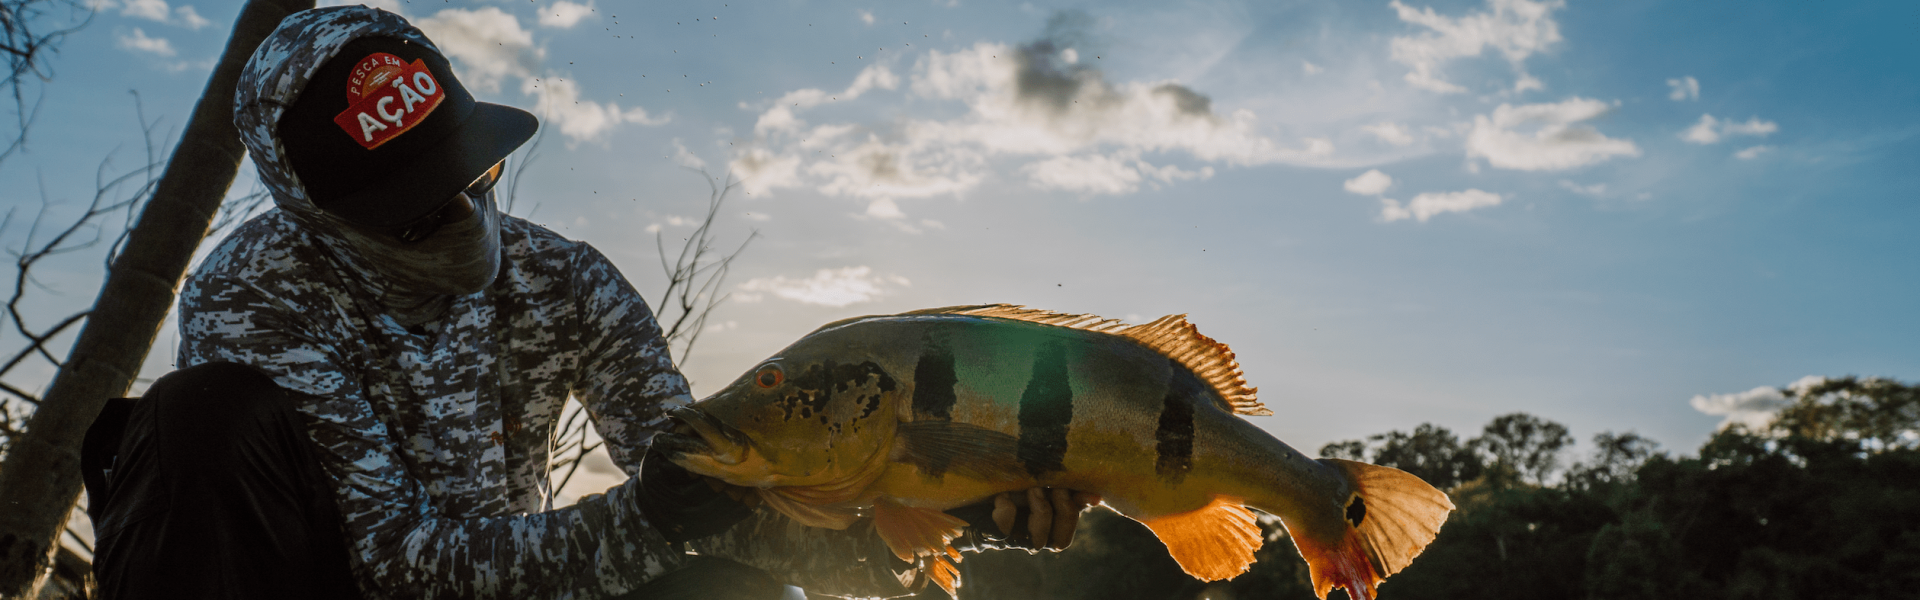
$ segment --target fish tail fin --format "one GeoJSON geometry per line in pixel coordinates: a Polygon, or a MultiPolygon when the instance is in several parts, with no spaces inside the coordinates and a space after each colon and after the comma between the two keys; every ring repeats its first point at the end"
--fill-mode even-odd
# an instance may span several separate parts
{"type": "Polygon", "coordinates": [[[1344,587],[1355,600],[1374,598],[1376,584],[1406,567],[1435,537],[1454,506],[1445,494],[1414,475],[1392,468],[1338,459],[1319,459],[1321,463],[1336,469],[1348,479],[1352,493],[1342,504],[1340,533],[1328,539],[1313,535],[1293,535],[1296,546],[1309,564],[1315,592],[1322,599],[1333,587],[1344,587]]]}
{"type": "Polygon", "coordinates": [[[1255,553],[1264,541],[1255,517],[1239,499],[1217,496],[1208,505],[1196,510],[1149,519],[1142,522],[1167,546],[1170,554],[1185,572],[1201,580],[1210,581],[1229,579],[1245,572],[1254,561],[1255,553]]]}

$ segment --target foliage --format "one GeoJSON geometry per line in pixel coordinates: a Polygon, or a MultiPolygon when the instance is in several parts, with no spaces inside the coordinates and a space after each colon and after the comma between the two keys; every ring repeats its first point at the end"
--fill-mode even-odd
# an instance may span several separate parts
{"type": "MultiPolygon", "coordinates": [[[[1920,385],[1850,377],[1784,391],[1794,399],[1765,430],[1728,429],[1716,433],[1692,456],[1672,457],[1638,434],[1605,432],[1593,437],[1593,453],[1560,469],[1572,437],[1561,424],[1520,413],[1495,417],[1476,438],[1464,441],[1432,424],[1326,445],[1322,456],[1367,460],[1407,470],[1449,491],[1457,507],[1438,537],[1412,565],[1379,587],[1382,600],[1585,598],[1590,599],[1912,597],[1920,581],[1920,385]]],[[[1272,518],[1261,519],[1269,538],[1251,571],[1227,582],[1204,585],[1181,573],[1146,528],[1111,513],[1096,510],[1087,517],[1075,547],[1055,555],[1003,552],[967,557],[963,600],[1117,598],[1175,599],[1310,598],[1305,566],[1272,518]]]]}

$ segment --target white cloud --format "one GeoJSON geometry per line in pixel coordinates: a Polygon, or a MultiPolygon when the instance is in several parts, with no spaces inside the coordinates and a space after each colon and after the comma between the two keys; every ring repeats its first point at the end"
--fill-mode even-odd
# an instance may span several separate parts
{"type": "Polygon", "coordinates": [[[1734,154],[1735,157],[1742,160],[1752,160],[1773,149],[1771,146],[1761,145],[1746,148],[1739,151],[1734,154]]]}
{"type": "Polygon", "coordinates": [[[1719,141],[1720,136],[1716,129],[1717,121],[1709,114],[1703,114],[1702,118],[1693,126],[1682,132],[1679,136],[1684,140],[1698,144],[1711,144],[1719,141]]]}
{"type": "Polygon", "coordinates": [[[470,89],[497,93],[506,78],[532,77],[537,72],[545,52],[534,46],[531,33],[521,27],[516,17],[495,7],[477,9],[445,9],[430,17],[412,21],[436,43],[443,52],[459,62],[461,82],[470,89]]]}
{"type": "Polygon", "coordinates": [[[677,165],[688,169],[703,170],[707,167],[707,163],[696,154],[686,147],[682,140],[676,137],[670,141],[674,149],[672,154],[673,162],[677,165]]]}
{"type": "Polygon", "coordinates": [[[578,4],[564,0],[560,0],[539,11],[539,24],[545,27],[565,29],[573,27],[585,18],[592,15],[595,11],[592,1],[590,0],[585,4],[578,4]]]}
{"type": "Polygon", "coordinates": [[[760,110],[753,143],[736,147],[733,169],[743,174],[756,194],[788,186],[811,186],[830,195],[894,199],[964,193],[989,177],[990,166],[1010,157],[1034,187],[1090,193],[1118,194],[1136,191],[1142,184],[1211,177],[1212,164],[1191,170],[1147,163],[1151,153],[1182,153],[1202,162],[1241,165],[1284,163],[1314,164],[1333,154],[1333,144],[1325,138],[1300,138],[1290,148],[1262,135],[1251,111],[1217,112],[1210,98],[1173,81],[1109,83],[1094,61],[1073,60],[1064,44],[1045,39],[1018,47],[983,42],[955,52],[932,51],[916,62],[904,81],[883,66],[868,67],[839,95],[812,88],[790,91],[760,110]],[[954,105],[962,109],[954,118],[811,124],[802,116],[811,108],[898,88],[912,101],[954,105]]]}
{"type": "Polygon", "coordinates": [[[1723,137],[1744,135],[1753,136],[1764,136],[1775,132],[1779,129],[1776,123],[1761,120],[1757,117],[1752,117],[1746,122],[1723,121],[1715,118],[1708,114],[1703,114],[1700,120],[1680,134],[1681,139],[1694,143],[1705,145],[1719,142],[1723,137]]]}
{"type": "Polygon", "coordinates": [[[1667,83],[1671,89],[1668,97],[1675,101],[1698,100],[1700,88],[1698,81],[1692,75],[1677,79],[1668,79],[1667,83]]]}
{"type": "Polygon", "coordinates": [[[208,26],[212,23],[200,15],[193,6],[187,5],[172,7],[164,0],[127,0],[123,3],[117,0],[88,0],[82,4],[92,10],[101,11],[119,7],[123,16],[180,26],[195,30],[208,26]]]}
{"type": "Polygon", "coordinates": [[[1120,195],[1137,191],[1143,181],[1156,180],[1167,183],[1191,179],[1208,179],[1215,173],[1210,166],[1191,171],[1171,165],[1157,167],[1139,158],[1138,152],[1125,151],[1112,155],[1060,156],[1029,164],[1022,168],[1035,188],[1094,194],[1120,195]]]}
{"type": "Polygon", "coordinates": [[[1365,132],[1373,135],[1382,141],[1395,146],[1408,146],[1415,141],[1410,132],[1399,124],[1389,121],[1385,121],[1360,127],[1365,132]]]}
{"type": "Polygon", "coordinates": [[[802,303],[833,307],[839,307],[871,301],[890,292],[892,288],[910,286],[910,281],[903,277],[874,275],[868,266],[852,266],[835,269],[819,269],[811,278],[797,279],[781,276],[754,278],[737,286],[734,298],[743,302],[754,302],[762,299],[762,294],[770,293],[777,297],[802,303]]]}
{"type": "Polygon", "coordinates": [[[1372,169],[1352,179],[1345,181],[1343,185],[1344,189],[1351,193],[1363,195],[1379,195],[1385,192],[1394,183],[1391,177],[1376,169],[1372,169]]]}
{"type": "Polygon", "coordinates": [[[1413,218],[1423,222],[1438,214],[1453,212],[1462,212],[1474,209],[1499,205],[1504,199],[1499,195],[1476,189],[1469,189],[1458,192],[1432,193],[1423,193],[1416,196],[1405,206],[1392,199],[1382,199],[1382,219],[1388,222],[1413,218]]]}
{"type": "Polygon", "coordinates": [[[169,19],[171,12],[169,5],[165,0],[127,0],[122,6],[121,15],[159,22],[165,22],[169,19]]]}
{"type": "Polygon", "coordinates": [[[798,169],[802,159],[796,155],[782,155],[757,147],[751,147],[739,153],[730,164],[730,169],[739,177],[744,192],[750,195],[766,194],[771,190],[784,187],[797,187],[802,184],[798,169]]]}
{"type": "Polygon", "coordinates": [[[1061,156],[1026,165],[1025,169],[1035,187],[1085,193],[1125,194],[1136,191],[1142,178],[1140,173],[1123,160],[1108,156],[1095,155],[1086,157],[1061,156]]]}
{"type": "Polygon", "coordinates": [[[149,53],[163,57],[171,57],[176,55],[176,51],[167,39],[158,37],[149,37],[138,27],[132,29],[130,34],[124,34],[118,35],[116,40],[119,47],[130,50],[149,53]]]}
{"type": "Polygon", "coordinates": [[[573,143],[598,139],[624,121],[644,125],[659,125],[667,122],[669,117],[653,118],[643,108],[637,107],[624,111],[615,103],[604,104],[582,99],[578,82],[550,75],[544,78],[531,78],[524,81],[521,92],[538,97],[532,112],[541,116],[548,126],[555,126],[573,143]]]}
{"type": "MultiPolygon", "coordinates": [[[[621,107],[615,102],[585,100],[579,82],[551,71],[537,77],[546,53],[534,43],[533,33],[521,26],[518,18],[495,7],[475,9],[443,9],[430,17],[413,20],[457,65],[461,82],[473,91],[498,92],[506,80],[519,79],[521,93],[535,97],[533,112],[568,138],[569,145],[600,138],[621,124],[659,125],[671,121],[671,115],[654,116],[642,107],[621,107]]],[[[571,27],[592,10],[592,2],[583,5],[561,0],[540,12],[541,24],[551,27],[571,27]]]]}
{"type": "Polygon", "coordinates": [[[1302,60],[1302,68],[1305,75],[1314,75],[1323,71],[1324,69],[1306,60],[1302,60]]]}
{"type": "Polygon", "coordinates": [[[1479,56],[1489,49],[1499,52],[1510,64],[1516,75],[1515,91],[1542,89],[1544,85],[1525,71],[1523,62],[1533,53],[1545,50],[1562,39],[1550,12],[1565,5],[1561,0],[1534,2],[1527,0],[1487,0],[1487,10],[1455,18],[1439,15],[1430,7],[1416,9],[1395,0],[1389,3],[1402,21],[1426,27],[1431,30],[1416,36],[1395,37],[1391,43],[1391,58],[1412,68],[1404,79],[1414,86],[1443,93],[1464,92],[1465,88],[1444,80],[1439,71],[1443,64],[1454,59],[1479,56]]]}
{"type": "Polygon", "coordinates": [[[1581,185],[1569,180],[1563,179],[1559,181],[1559,185],[1564,188],[1577,194],[1598,198],[1605,195],[1607,185],[1604,183],[1599,183],[1588,185],[1581,185]]]}
{"type": "Polygon", "coordinates": [[[902,219],[906,217],[905,213],[900,210],[897,204],[892,199],[882,198],[871,201],[866,210],[866,216],[882,219],[902,219]]]}
{"type": "Polygon", "coordinates": [[[1574,97],[1561,102],[1513,106],[1504,103],[1497,107],[1491,116],[1477,115],[1465,142],[1468,157],[1485,157],[1493,167],[1521,170],[1564,170],[1605,161],[1617,156],[1639,157],[1641,150],[1630,140],[1608,138],[1583,123],[1607,114],[1615,105],[1597,100],[1574,97]],[[1531,135],[1515,130],[1522,127],[1535,127],[1531,135]]]}
{"type": "MultiPolygon", "coordinates": [[[[1692,407],[1705,414],[1726,417],[1718,426],[1723,429],[1737,423],[1753,429],[1766,427],[1778,410],[1791,404],[1792,400],[1778,388],[1763,386],[1736,393],[1701,395],[1693,396],[1689,402],[1692,407]]],[[[1807,376],[1787,386],[1792,390],[1801,390],[1824,381],[1825,377],[1807,376]]]]}
{"type": "Polygon", "coordinates": [[[860,19],[865,25],[872,25],[875,23],[876,19],[871,11],[861,10],[857,12],[860,19]]]}
{"type": "Polygon", "coordinates": [[[1751,117],[1746,123],[1737,123],[1729,121],[1722,123],[1722,135],[1745,135],[1764,136],[1775,132],[1779,129],[1776,123],[1768,121],[1763,121],[1755,117],[1751,117]]]}
{"type": "Polygon", "coordinates": [[[198,15],[196,10],[191,6],[181,6],[175,9],[175,22],[190,29],[197,30],[203,27],[210,25],[210,21],[198,15]]]}

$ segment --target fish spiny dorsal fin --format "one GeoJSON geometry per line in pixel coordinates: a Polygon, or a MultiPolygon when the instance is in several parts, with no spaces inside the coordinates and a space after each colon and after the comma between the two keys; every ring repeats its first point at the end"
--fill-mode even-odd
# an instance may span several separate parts
{"type": "Polygon", "coordinates": [[[907,312],[901,315],[962,315],[1000,318],[1114,334],[1128,326],[1118,319],[1108,319],[1094,315],[1062,313],[1037,309],[1030,309],[1017,305],[993,304],[959,306],[925,309],[907,312]]]}
{"type": "Polygon", "coordinates": [[[1149,323],[1125,328],[1115,333],[1132,339],[1178,361],[1211,385],[1224,402],[1223,408],[1240,415],[1267,416],[1273,413],[1256,399],[1257,388],[1248,386],[1233,353],[1226,345],[1198,332],[1196,327],[1186,320],[1185,315],[1168,315],[1149,323]]]}
{"type": "Polygon", "coordinates": [[[1267,416],[1273,413],[1256,399],[1257,388],[1248,386],[1233,353],[1228,346],[1200,333],[1183,315],[1169,315],[1143,325],[1129,326],[1118,320],[1091,315],[1062,313],[1003,304],[943,307],[913,311],[902,315],[935,315],[948,314],[1002,318],[1112,334],[1127,337],[1179,362],[1211,385],[1225,403],[1220,408],[1242,415],[1267,416]]]}

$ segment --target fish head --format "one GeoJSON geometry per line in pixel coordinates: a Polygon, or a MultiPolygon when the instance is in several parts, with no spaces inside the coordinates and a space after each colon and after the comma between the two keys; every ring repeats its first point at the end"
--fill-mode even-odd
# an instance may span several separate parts
{"type": "Polygon", "coordinates": [[[689,470],[737,485],[759,488],[826,485],[876,473],[893,441],[903,394],[900,382],[879,362],[862,357],[860,352],[808,352],[803,348],[790,348],[779,357],[768,359],[717,393],[670,414],[678,425],[658,442],[672,460],[689,470]]]}

